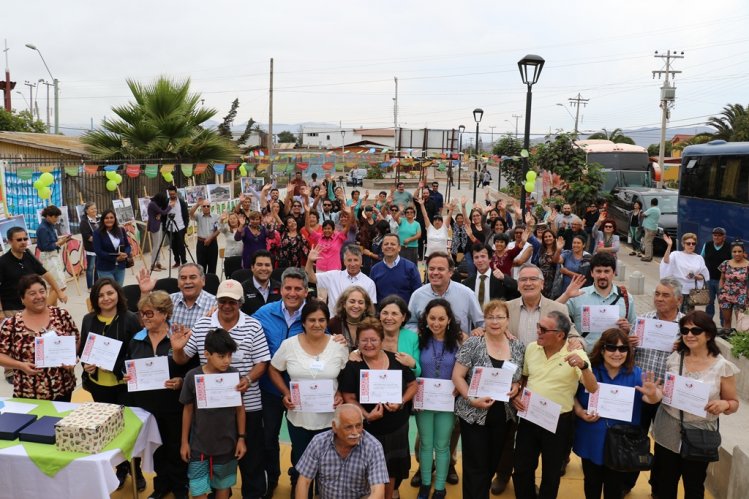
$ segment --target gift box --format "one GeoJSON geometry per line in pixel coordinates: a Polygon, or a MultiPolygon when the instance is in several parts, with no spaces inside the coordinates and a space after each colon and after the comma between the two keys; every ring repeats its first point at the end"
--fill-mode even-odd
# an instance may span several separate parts
{"type": "Polygon", "coordinates": [[[89,453],[98,453],[124,429],[123,406],[118,405],[92,402],[83,404],[74,410],[57,423],[55,430],[56,436],[56,446],[58,450],[89,453]]]}
{"type": "Polygon", "coordinates": [[[14,440],[18,438],[18,435],[21,430],[36,420],[37,416],[28,414],[4,413],[0,415],[0,439],[5,440],[14,440]]]}
{"type": "Polygon", "coordinates": [[[48,444],[54,444],[56,439],[55,430],[55,425],[63,418],[48,416],[43,416],[38,419],[24,428],[19,433],[19,439],[24,441],[48,444]]]}

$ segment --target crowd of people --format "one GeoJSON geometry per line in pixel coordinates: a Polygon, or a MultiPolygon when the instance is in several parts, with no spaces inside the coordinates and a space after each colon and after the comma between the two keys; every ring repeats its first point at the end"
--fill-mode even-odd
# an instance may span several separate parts
{"type": "MultiPolygon", "coordinates": [[[[0,258],[0,303],[6,318],[0,327],[0,363],[10,375],[16,397],[69,401],[77,385],[73,366],[41,369],[34,365],[34,337],[50,332],[76,337],[79,355],[91,332],[124,342],[112,371],[84,363],[82,385],[98,401],[138,406],[154,414],[163,442],[153,456],[155,475],[151,497],[227,497],[239,474],[244,498],[272,497],[283,473],[289,473],[294,498],[386,498],[398,497],[404,480],[418,488],[418,499],[447,497],[446,484],[461,483],[462,497],[479,498],[502,493],[512,479],[516,498],[556,497],[572,451],[582,459],[585,498],[621,498],[636,485],[638,472],[614,469],[603,454],[610,427],[623,424],[652,434],[656,446],[649,481],[654,498],[675,499],[680,480],[689,498],[703,497],[708,461],[694,461],[680,451],[682,430],[717,431],[719,416],[737,412],[736,367],[717,350],[714,301],[717,297],[722,325],[730,329],[733,314],[745,311],[749,265],[742,243],[727,242],[720,226],[699,252],[695,234],[683,234],[680,251],[674,251],[669,237],[651,310],[639,310],[624,286],[616,285],[617,255],[626,250],[603,206],[592,204],[580,219],[568,204],[525,213],[501,200],[471,205],[464,199],[446,202],[436,181],[409,193],[402,182],[374,197],[354,189],[348,195],[331,177],[307,182],[298,171],[284,197],[271,185],[244,197],[233,211],[215,215],[207,199],[188,206],[174,188],[153,197],[148,209],[152,241],[168,237],[177,272],[178,292],[154,291],[161,264],[158,250],[137,276],[140,293],[137,314],[129,312],[122,287],[132,250],[114,211],[87,204],[80,228],[87,257],[91,312],[79,319],[65,311],[65,280],[54,262],[67,237],[55,234],[56,206],[45,208],[45,224],[37,233],[41,262],[28,251],[29,234],[19,227],[8,230],[9,251],[0,258]],[[195,375],[239,372],[242,408],[197,409],[195,375]],[[709,401],[702,416],[682,412],[663,402],[666,373],[678,373],[709,385],[709,401]],[[128,393],[125,360],[168,356],[170,377],[161,390],[128,393]],[[621,420],[602,417],[588,407],[600,384],[617,385],[636,390],[631,413],[621,420]],[[639,318],[678,323],[679,336],[671,351],[642,347],[635,326],[639,318]],[[394,372],[400,381],[399,402],[368,403],[359,382],[370,370],[394,372]],[[423,378],[453,384],[455,401],[451,411],[419,410],[413,404],[423,378]],[[472,396],[478,369],[510,370],[512,380],[504,397],[472,396]],[[304,412],[294,383],[313,381],[333,388],[329,412],[304,412]],[[560,406],[556,427],[547,429],[522,416],[529,407],[529,393],[560,406]],[[597,304],[617,308],[617,320],[603,331],[592,328],[585,312],[597,304]],[[220,234],[224,243],[223,265],[226,276],[214,295],[205,290],[206,274],[216,274],[220,234]],[[291,442],[291,469],[282,471],[279,438],[284,418],[291,442]],[[185,237],[191,219],[196,223],[196,263],[187,263],[185,237]],[[709,288],[711,300],[706,312],[693,308],[690,289],[709,288]],[[412,470],[408,428],[416,422],[418,470],[412,470]],[[228,269],[248,269],[250,277],[239,283],[228,269]],[[462,477],[456,472],[456,460],[461,459],[462,477]],[[535,478],[541,460],[541,481],[535,478]]],[[[644,260],[651,260],[656,206],[631,215],[644,230],[644,260]]],[[[140,491],[148,486],[136,459],[134,479],[140,491]]],[[[115,470],[123,487],[131,468],[124,462],[115,470]]],[[[639,252],[639,239],[632,237],[632,253],[639,252]]]]}

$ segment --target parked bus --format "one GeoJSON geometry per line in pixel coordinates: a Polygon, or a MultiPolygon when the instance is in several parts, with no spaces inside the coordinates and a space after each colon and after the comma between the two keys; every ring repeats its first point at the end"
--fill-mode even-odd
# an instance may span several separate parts
{"type": "Polygon", "coordinates": [[[711,232],[714,227],[724,227],[727,232],[727,241],[749,238],[749,142],[726,142],[722,140],[716,140],[705,144],[688,146],[683,150],[680,171],[679,193],[678,230],[679,237],[688,232],[697,234],[700,244],[711,240],[711,232]]]}
{"type": "Polygon", "coordinates": [[[652,187],[651,174],[651,163],[646,148],[640,146],[627,144],[618,144],[608,140],[597,139],[589,140],[582,139],[574,143],[586,152],[586,163],[597,163],[602,166],[604,175],[604,182],[601,190],[606,193],[611,192],[617,188],[636,187],[652,187]]]}

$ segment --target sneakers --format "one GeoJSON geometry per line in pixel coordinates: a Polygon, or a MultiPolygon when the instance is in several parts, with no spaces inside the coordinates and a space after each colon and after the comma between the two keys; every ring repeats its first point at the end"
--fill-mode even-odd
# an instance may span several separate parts
{"type": "Polygon", "coordinates": [[[644,262],[648,262],[652,261],[652,256],[651,258],[647,258],[643,256],[639,259],[644,262]]]}
{"type": "Polygon", "coordinates": [[[431,490],[431,485],[422,485],[419,487],[419,491],[417,495],[417,499],[429,499],[429,495],[431,490]]]}
{"type": "Polygon", "coordinates": [[[635,251],[631,251],[629,254],[629,256],[635,256],[637,253],[635,251]]]}

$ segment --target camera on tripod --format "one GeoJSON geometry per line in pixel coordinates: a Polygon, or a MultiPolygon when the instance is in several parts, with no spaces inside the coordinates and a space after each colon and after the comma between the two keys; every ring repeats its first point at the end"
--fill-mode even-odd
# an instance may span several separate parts
{"type": "Polygon", "coordinates": [[[177,214],[171,213],[170,214],[169,212],[168,217],[170,220],[174,220],[176,215],[177,214]]]}

